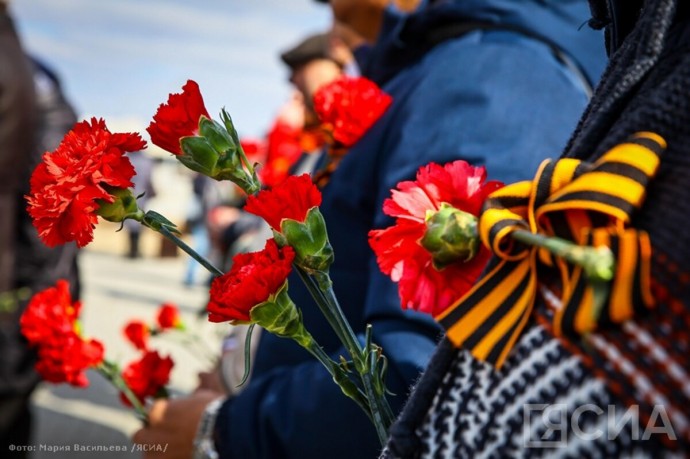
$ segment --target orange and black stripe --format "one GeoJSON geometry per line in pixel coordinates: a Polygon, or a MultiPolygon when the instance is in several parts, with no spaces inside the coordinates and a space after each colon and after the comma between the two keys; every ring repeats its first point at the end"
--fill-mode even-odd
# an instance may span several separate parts
{"type": "Polygon", "coordinates": [[[658,169],[661,154],[667,145],[657,134],[643,132],[614,147],[593,164],[567,158],[557,161],[545,160],[532,181],[518,182],[495,192],[487,199],[480,218],[479,231],[482,241],[495,255],[479,282],[452,306],[436,318],[446,330],[448,338],[456,345],[470,349],[474,356],[500,367],[529,319],[537,292],[538,268],[556,268],[561,275],[563,307],[554,316],[554,330],[559,334],[574,336],[593,331],[602,324],[619,323],[653,306],[654,302],[650,290],[650,271],[651,245],[647,234],[628,227],[632,213],[643,204],[647,185],[658,169]],[[578,244],[610,248],[616,262],[615,277],[608,287],[608,293],[603,302],[594,302],[595,291],[582,269],[552,255],[545,250],[519,243],[512,239],[511,233],[519,229],[566,239],[578,244]],[[604,304],[603,311],[594,311],[594,304],[604,304]]]}

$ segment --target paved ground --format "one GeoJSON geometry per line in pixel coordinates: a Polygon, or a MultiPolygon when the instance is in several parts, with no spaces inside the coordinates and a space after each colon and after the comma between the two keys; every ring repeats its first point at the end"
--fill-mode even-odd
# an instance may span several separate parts
{"type": "MultiPolygon", "coordinates": [[[[145,258],[134,260],[124,259],[125,245],[124,233],[114,233],[115,226],[104,224],[98,226],[96,239],[82,255],[81,264],[84,288],[82,320],[84,332],[105,342],[107,358],[124,363],[136,357],[137,353],[122,339],[121,330],[125,321],[135,318],[152,321],[157,307],[163,302],[174,302],[179,306],[187,324],[199,333],[209,345],[215,348],[227,325],[210,324],[203,319],[197,319],[196,312],[205,305],[207,290],[204,286],[185,287],[182,283],[187,257],[183,254],[175,258],[161,258],[156,256],[161,242],[158,235],[147,230],[143,233],[145,258]]],[[[38,450],[33,454],[34,459],[107,458],[137,458],[141,455],[133,449],[129,437],[140,425],[131,412],[120,404],[116,391],[97,374],[89,374],[90,386],[83,390],[64,385],[42,385],[33,398],[36,419],[34,447],[38,450]],[[77,451],[86,447],[111,445],[126,451],[109,453],[77,451]],[[71,451],[55,452],[61,446],[69,446],[71,451]]],[[[176,363],[172,376],[171,389],[184,393],[195,386],[197,373],[208,365],[202,356],[191,354],[189,346],[156,337],[154,346],[173,356],[176,363]]]]}

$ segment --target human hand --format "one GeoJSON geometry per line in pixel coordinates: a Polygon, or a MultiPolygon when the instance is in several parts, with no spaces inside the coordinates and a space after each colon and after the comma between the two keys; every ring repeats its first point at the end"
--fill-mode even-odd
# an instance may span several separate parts
{"type": "Polygon", "coordinates": [[[223,394],[209,390],[199,390],[187,397],[174,399],[162,399],[155,402],[151,407],[148,414],[149,418],[149,424],[136,432],[133,437],[133,441],[140,445],[145,459],[165,458],[170,459],[190,459],[193,455],[193,444],[199,423],[206,406],[215,399],[223,396],[223,394]]]}
{"type": "Polygon", "coordinates": [[[227,390],[223,384],[219,365],[215,365],[211,370],[201,372],[198,374],[199,380],[199,384],[195,390],[195,392],[210,390],[219,393],[227,394],[227,390]]]}

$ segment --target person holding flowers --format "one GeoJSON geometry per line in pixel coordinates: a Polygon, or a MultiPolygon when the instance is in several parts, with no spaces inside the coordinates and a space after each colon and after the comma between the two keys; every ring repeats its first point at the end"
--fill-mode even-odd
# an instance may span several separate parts
{"type": "MultiPolygon", "coordinates": [[[[148,425],[134,435],[137,443],[169,443],[177,457],[189,457],[194,449],[210,457],[213,447],[221,457],[370,457],[376,454],[413,381],[425,366],[441,332],[431,317],[407,309],[432,309],[472,286],[486,255],[476,244],[452,245],[442,237],[447,226],[471,234],[481,201],[502,187],[494,180],[513,181],[525,176],[530,165],[560,147],[598,69],[590,32],[577,33],[584,2],[506,4],[502,2],[431,2],[406,16],[377,2],[332,2],[336,18],[375,42],[363,79],[337,81],[315,97],[330,134],[332,161],[321,193],[307,175],[291,177],[273,188],[263,189],[255,166],[246,157],[229,114],[223,109],[219,123],[208,115],[198,85],[191,80],[161,105],[148,129],[152,142],[173,154],[185,167],[218,180],[231,180],[248,194],[246,210],[266,220],[274,235],[259,252],[237,256],[230,272],[223,273],[189,249],[176,235],[175,225],[159,214],[140,210],[130,189],[134,172],[127,154],[145,146],[139,134],[109,132],[104,121],[95,118],[78,124],[55,151],[47,155],[32,176],[29,209],[42,239],[51,246],[73,240],[80,246],[88,244],[99,216],[111,221],[135,220],[173,240],[215,274],[208,308],[210,321],[258,325],[266,330],[254,360],[252,380],[239,395],[228,398],[201,390],[187,398],[155,402],[148,415],[148,425]],[[394,216],[411,238],[391,252],[385,241],[390,234],[377,233],[389,223],[394,216]],[[415,275],[423,277],[418,293],[409,289],[415,275]],[[468,265],[458,270],[449,264],[459,257],[468,265]],[[422,214],[417,198],[430,205],[422,214]],[[421,252],[415,244],[419,244],[433,256],[421,252]],[[416,183],[397,183],[416,177],[416,183]],[[377,256],[370,250],[370,234],[377,256]]],[[[144,360],[133,368],[149,366],[144,360]]]]}
{"type": "MultiPolygon", "coordinates": [[[[331,123],[332,139],[342,154],[318,198],[300,176],[261,193],[251,182],[251,170],[232,178],[245,185],[250,196],[246,210],[265,218],[273,230],[278,247],[294,247],[294,255],[278,252],[272,244],[249,258],[236,260],[242,267],[230,277],[220,276],[210,303],[211,319],[256,323],[276,329],[262,336],[247,387],[237,396],[212,402],[209,393],[154,404],[150,425],[135,435],[136,442],[170,441],[179,448],[181,458],[192,451],[189,431],[200,428],[199,444],[216,447],[220,457],[374,457],[381,448],[357,391],[332,382],[341,379],[340,372],[363,364],[359,361],[346,362],[352,337],[345,335],[346,349],[329,327],[329,322],[310,298],[309,289],[325,297],[334,292],[359,342],[373,342],[385,357],[385,383],[393,394],[386,397],[392,408],[374,411],[385,418],[399,411],[415,378],[425,366],[441,332],[432,319],[418,312],[403,310],[397,285],[378,270],[376,258],[369,245],[369,230],[387,227],[391,216],[409,220],[411,234],[418,234],[421,216],[404,201],[407,188],[383,210],[385,200],[400,181],[413,179],[421,165],[436,162],[423,176],[441,176],[450,194],[461,196],[454,204],[467,213],[477,212],[481,200],[498,187],[494,180],[510,182],[527,177],[540,160],[561,149],[603,64],[603,53],[596,54],[597,33],[577,29],[589,17],[584,0],[545,4],[541,2],[428,2],[409,15],[374,1],[332,2],[335,17],[374,43],[362,71],[385,96],[369,100],[387,101],[383,110],[373,110],[371,105],[354,104],[351,124],[331,123]],[[270,271],[258,285],[229,294],[241,273],[259,272],[270,271]],[[299,272],[313,277],[315,283],[303,287],[295,271],[287,275],[278,260],[292,256],[299,272]],[[328,245],[323,245],[323,235],[307,229],[321,218],[328,224],[328,245]],[[299,306],[300,321],[276,322],[275,311],[279,305],[286,319],[294,316],[292,304],[299,306]],[[304,254],[290,240],[300,234],[311,242],[304,254]],[[356,137],[339,137],[339,128],[350,134],[352,123],[365,126],[356,137]],[[341,356],[346,360],[334,368],[326,362],[341,356]],[[183,407],[195,415],[175,419],[183,407]],[[290,301],[281,296],[284,289],[275,285],[286,285],[290,301]],[[470,163],[444,166],[462,158],[470,163]],[[313,359],[319,348],[326,354],[313,359]]],[[[186,136],[201,134],[210,141],[187,137],[171,149],[185,165],[217,178],[230,178],[224,167],[236,159],[211,154],[211,141],[233,150],[232,143],[217,135],[209,122],[185,126],[186,136]],[[209,154],[193,153],[193,142],[209,154]]],[[[418,273],[443,272],[444,254],[437,260],[417,256],[418,273]]],[[[466,279],[452,286],[460,290],[439,296],[447,299],[473,283],[468,277],[481,271],[474,266],[466,279]]],[[[392,255],[383,261],[397,277],[406,275],[392,255]]],[[[403,306],[412,310],[427,302],[405,293],[403,306]]],[[[439,219],[447,218],[440,190],[433,201],[439,219]]],[[[434,293],[434,275],[420,293],[434,293]]],[[[154,123],[150,131],[154,142],[163,129],[154,123]]]]}
{"type": "MultiPolygon", "coordinates": [[[[495,216],[496,210],[512,217],[534,215],[534,235],[555,233],[570,240],[583,240],[615,255],[615,274],[604,286],[582,281],[584,269],[556,257],[551,267],[543,253],[533,252],[537,285],[523,284],[532,295],[515,334],[502,335],[498,321],[509,320],[518,303],[500,294],[520,291],[516,283],[490,288],[500,270],[487,273],[476,286],[492,299],[495,310],[472,292],[438,314],[448,332],[401,415],[382,458],[489,457],[687,457],[690,446],[690,334],[690,234],[687,230],[690,169],[690,55],[687,38],[690,34],[690,7],[679,0],[591,0],[591,27],[605,28],[610,65],[561,158],[544,164],[529,181],[505,187],[491,195],[480,219],[489,229],[502,222],[512,232],[511,224],[495,216]],[[534,192],[535,199],[521,210],[506,204],[508,195],[515,205],[524,194],[515,186],[534,192]],[[463,319],[478,314],[475,304],[489,308],[478,329],[463,319]],[[501,343],[500,336],[510,336],[513,340],[501,343]]],[[[518,257],[519,249],[488,244],[494,254],[491,267],[510,262],[505,257],[518,257]]],[[[515,260],[515,267],[532,263],[515,260]]]]}

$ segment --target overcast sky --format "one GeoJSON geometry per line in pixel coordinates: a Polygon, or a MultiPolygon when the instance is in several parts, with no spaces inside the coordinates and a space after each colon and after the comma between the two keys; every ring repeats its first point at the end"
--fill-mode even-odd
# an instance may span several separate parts
{"type": "Polygon", "coordinates": [[[310,33],[326,29],[330,23],[330,11],[327,6],[308,0],[13,0],[10,5],[25,46],[32,53],[52,66],[62,78],[67,93],[81,115],[105,117],[111,128],[144,130],[159,104],[165,100],[169,92],[177,92],[189,77],[199,83],[210,113],[215,116],[222,107],[227,107],[242,135],[259,135],[266,130],[276,111],[288,95],[287,74],[277,54],[310,33]]]}

